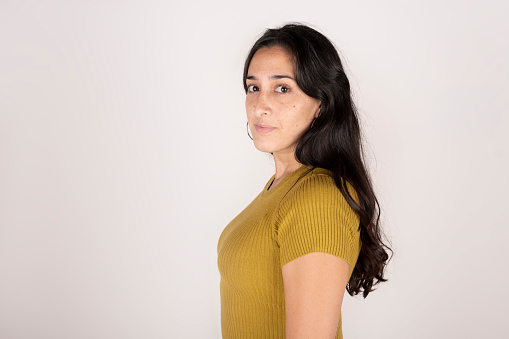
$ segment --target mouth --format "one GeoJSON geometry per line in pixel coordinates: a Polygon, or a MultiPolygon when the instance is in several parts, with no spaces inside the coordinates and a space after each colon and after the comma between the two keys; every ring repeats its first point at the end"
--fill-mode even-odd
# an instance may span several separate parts
{"type": "Polygon", "coordinates": [[[257,133],[262,134],[266,134],[271,132],[277,128],[271,126],[260,124],[255,124],[255,129],[257,133]]]}

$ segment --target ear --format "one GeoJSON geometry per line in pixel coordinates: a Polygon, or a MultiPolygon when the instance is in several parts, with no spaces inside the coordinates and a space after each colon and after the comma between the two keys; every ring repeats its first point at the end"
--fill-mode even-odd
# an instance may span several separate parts
{"type": "Polygon", "coordinates": [[[319,105],[315,113],[315,119],[319,117],[321,112],[321,107],[322,105],[320,101],[319,104],[319,105]]]}

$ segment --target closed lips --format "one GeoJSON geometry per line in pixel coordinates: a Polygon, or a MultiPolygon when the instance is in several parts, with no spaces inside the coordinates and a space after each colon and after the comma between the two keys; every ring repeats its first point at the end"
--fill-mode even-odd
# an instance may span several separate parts
{"type": "Polygon", "coordinates": [[[276,129],[277,128],[266,125],[255,124],[255,128],[257,132],[257,133],[264,134],[268,133],[276,129]]]}

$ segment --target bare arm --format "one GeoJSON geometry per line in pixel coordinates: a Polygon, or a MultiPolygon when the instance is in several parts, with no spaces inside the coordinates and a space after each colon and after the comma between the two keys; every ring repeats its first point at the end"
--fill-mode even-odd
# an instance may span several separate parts
{"type": "Polygon", "coordinates": [[[341,306],[348,278],[349,264],[344,260],[331,254],[315,252],[304,255],[286,264],[282,268],[285,298],[286,339],[314,339],[335,338],[340,316],[341,306]]]}

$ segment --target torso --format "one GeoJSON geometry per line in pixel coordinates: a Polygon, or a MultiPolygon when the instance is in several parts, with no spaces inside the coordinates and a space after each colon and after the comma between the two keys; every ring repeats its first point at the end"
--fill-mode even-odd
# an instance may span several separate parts
{"type": "MultiPolygon", "coordinates": [[[[328,171],[322,169],[303,166],[292,173],[274,181],[275,176],[269,180],[263,190],[223,231],[218,242],[218,264],[221,275],[221,313],[223,338],[284,338],[285,334],[284,291],[281,268],[288,261],[307,252],[327,252],[342,257],[349,262],[352,271],[360,249],[359,236],[357,232],[358,218],[344,201],[328,171]],[[350,216],[345,218],[341,213],[335,220],[340,223],[331,232],[339,232],[332,245],[328,243],[321,247],[319,238],[307,243],[317,243],[319,247],[307,248],[287,242],[293,228],[305,237],[319,235],[328,236],[332,233],[328,231],[320,231],[320,226],[312,232],[298,228],[307,225],[300,221],[316,215],[322,215],[322,212],[303,212],[293,204],[293,200],[307,208],[331,209],[331,202],[338,201],[341,210],[345,210],[350,216]],[[304,213],[301,218],[298,213],[304,213]]],[[[341,323],[336,338],[341,338],[341,323]]]]}

